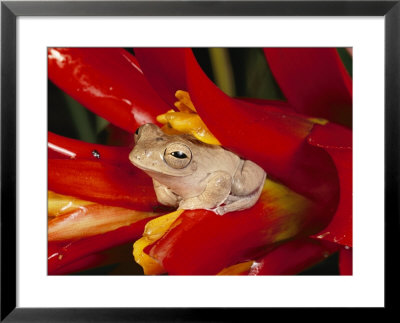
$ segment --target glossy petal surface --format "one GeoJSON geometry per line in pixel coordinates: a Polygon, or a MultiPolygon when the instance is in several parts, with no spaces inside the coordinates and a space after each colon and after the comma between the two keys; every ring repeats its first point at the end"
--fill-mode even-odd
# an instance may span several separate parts
{"type": "Polygon", "coordinates": [[[133,147],[127,147],[111,146],[87,143],[80,140],[73,139],[58,135],[48,131],[48,158],[53,159],[81,159],[95,161],[100,161],[115,164],[122,164],[129,165],[128,155],[132,148],[133,147]]]}
{"type": "Polygon", "coordinates": [[[282,186],[272,182],[267,182],[260,199],[255,206],[249,209],[230,213],[220,216],[206,210],[185,211],[171,226],[168,232],[153,244],[145,248],[145,252],[160,262],[169,274],[215,274],[227,267],[236,263],[254,258],[265,252],[266,246],[300,235],[306,235],[316,231],[328,222],[330,216],[325,216],[321,207],[282,186]]]}
{"type": "Polygon", "coordinates": [[[135,57],[125,50],[118,48],[49,48],[48,53],[48,74],[50,79],[63,90],[90,110],[114,124],[128,131],[133,132],[141,125],[149,122],[156,123],[155,116],[164,112],[169,108],[149,84],[143,75],[135,57]]]}
{"type": "Polygon", "coordinates": [[[151,179],[145,174],[133,166],[127,167],[117,166],[105,163],[83,160],[62,160],[50,159],[48,171],[48,189],[61,194],[74,196],[80,198],[105,204],[124,207],[144,211],[152,211],[159,205],[156,198],[151,179]]]}
{"type": "MultiPolygon", "coordinates": [[[[138,59],[122,49],[49,49],[49,76],[56,84],[91,110],[124,129],[133,132],[141,124],[156,121],[155,117],[172,109],[176,90],[188,90],[197,112],[210,130],[223,145],[245,158],[255,161],[267,171],[269,179],[276,179],[283,184],[281,190],[265,188],[261,199],[253,208],[220,216],[206,210],[184,211],[169,226],[140,250],[141,255],[152,259],[161,267],[157,269],[172,274],[216,274],[227,268],[249,268],[249,260],[257,259],[258,265],[250,267],[250,274],[295,274],[340,248],[341,274],[351,273],[351,252],[339,245],[352,246],[352,172],[351,131],[321,118],[351,126],[351,80],[338,58],[335,49],[269,49],[265,51],[271,68],[288,102],[251,99],[235,99],[226,95],[215,86],[202,71],[190,49],[152,49],[140,48],[135,50],[138,59]],[[295,239],[312,234],[315,239],[295,239]]],[[[108,205],[87,206],[89,213],[82,214],[78,209],[49,220],[62,236],[57,237],[62,243],[49,242],[49,273],[66,273],[103,261],[101,251],[122,243],[132,242],[141,236],[146,219],[122,223],[111,217],[131,212],[149,212],[159,208],[150,178],[132,166],[127,157],[131,147],[112,147],[88,144],[49,133],[49,190],[108,205]],[[71,229],[63,230],[64,224],[71,229]]]]}

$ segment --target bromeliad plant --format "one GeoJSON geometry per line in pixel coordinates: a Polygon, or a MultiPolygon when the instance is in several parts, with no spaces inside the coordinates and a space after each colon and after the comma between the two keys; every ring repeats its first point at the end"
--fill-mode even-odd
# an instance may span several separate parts
{"type": "Polygon", "coordinates": [[[340,254],[340,274],[352,274],[352,80],[334,48],[276,48],[263,50],[271,71],[286,100],[282,101],[231,97],[218,88],[202,70],[190,48],[161,49],[136,48],[133,55],[125,49],[67,48],[49,48],[48,53],[49,80],[90,110],[132,135],[140,125],[151,122],[160,125],[166,133],[190,133],[204,142],[221,145],[244,158],[254,161],[266,170],[267,178],[259,201],[251,208],[221,216],[207,210],[175,211],[161,206],[157,201],[150,178],[131,164],[127,158],[134,142],[119,147],[87,143],[48,132],[49,171],[48,175],[49,201],[48,239],[49,243],[48,273],[53,274],[71,273],[116,261],[113,252],[118,245],[134,244],[132,260],[140,264],[145,274],[208,275],[246,274],[251,275],[296,274],[336,252],[340,254]]]}

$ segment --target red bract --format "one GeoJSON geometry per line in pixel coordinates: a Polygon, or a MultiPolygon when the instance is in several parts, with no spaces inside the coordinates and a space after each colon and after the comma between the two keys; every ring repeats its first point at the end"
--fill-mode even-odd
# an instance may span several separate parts
{"type": "Polygon", "coordinates": [[[113,123],[126,130],[134,132],[138,126],[150,122],[155,122],[155,116],[164,112],[169,108],[159,97],[144,77],[135,58],[126,51],[119,48],[48,48],[48,74],[50,79],[64,91],[92,111],[113,123]]]}
{"type": "MultiPolygon", "coordinates": [[[[104,263],[105,257],[98,252],[137,239],[141,234],[145,225],[151,218],[140,219],[136,222],[132,221],[124,214],[129,214],[130,210],[121,207],[142,211],[152,211],[159,206],[152,187],[151,179],[138,169],[132,168],[126,157],[132,147],[125,147],[109,146],[87,143],[48,132],[48,173],[49,189],[54,190],[61,194],[71,195],[94,202],[99,202],[109,205],[95,204],[82,206],[83,214],[79,214],[79,209],[55,218],[49,222],[49,274],[62,274],[84,269],[104,263]],[[94,219],[90,219],[92,213],[96,218],[101,217],[109,217],[114,224],[100,223],[94,219]],[[67,238],[68,230],[73,232],[74,238],[67,238]],[[77,232],[74,223],[82,228],[83,232],[77,232]],[[85,223],[93,228],[86,229],[81,226],[85,223]],[[77,223],[78,218],[83,218],[85,222],[77,223]],[[119,222],[118,229],[112,227],[119,222]],[[124,225],[124,221],[133,222],[124,225]]],[[[148,214],[156,217],[161,213],[148,214]]]]}
{"type": "MultiPolygon", "coordinates": [[[[256,105],[230,98],[217,88],[206,76],[199,66],[190,50],[184,49],[186,64],[174,65],[174,70],[183,69],[186,76],[186,85],[198,112],[211,131],[223,144],[241,155],[262,165],[269,175],[278,179],[293,189],[319,202],[330,206],[332,211],[336,209],[340,199],[342,207],[344,199],[348,201],[344,208],[338,208],[336,215],[345,218],[347,222],[351,222],[351,174],[342,169],[342,165],[351,170],[351,156],[352,136],[350,130],[330,123],[323,126],[317,125],[307,116],[296,114],[280,105],[263,103],[256,105]],[[341,154],[340,160],[336,160],[333,155],[341,154]],[[329,146],[323,143],[330,140],[329,146]],[[344,149],[351,152],[345,154],[344,149]],[[259,138],[263,138],[261,145],[259,138]]],[[[307,55],[314,57],[320,55],[319,65],[314,66],[312,60],[306,59],[292,66],[291,73],[296,75],[296,81],[291,82],[292,86],[302,88],[302,81],[307,80],[313,84],[308,91],[304,89],[303,93],[293,91],[291,97],[301,96],[316,100],[312,94],[318,92],[319,102],[323,99],[329,101],[332,97],[344,107],[346,112],[330,107],[330,113],[345,119],[351,114],[351,86],[349,76],[340,63],[335,49],[309,49],[305,54],[304,49],[280,49],[281,52],[300,57],[307,55]],[[324,82],[318,82],[317,76],[321,74],[322,65],[325,60],[329,73],[324,75],[324,82]],[[336,65],[340,71],[333,72],[336,65]],[[332,84],[332,88],[327,85],[332,84]]],[[[160,65],[165,65],[164,60],[168,60],[168,51],[146,49],[145,54],[157,57],[155,69],[160,65]]],[[[351,226],[346,226],[347,242],[351,245],[351,226]]],[[[313,103],[315,108],[324,111],[326,105],[313,103]]],[[[160,83],[160,79],[168,73],[157,75],[156,83],[160,83]]],[[[291,110],[303,111],[301,107],[294,105],[291,110]]],[[[147,68],[143,68],[145,75],[147,68]]]]}
{"type": "Polygon", "coordinates": [[[339,265],[340,274],[343,275],[352,275],[353,270],[352,267],[352,249],[350,248],[342,248],[339,255],[340,258],[339,265]]]}
{"type": "Polygon", "coordinates": [[[64,273],[68,272],[64,266],[68,266],[75,264],[75,270],[86,268],[87,261],[97,261],[99,257],[91,258],[87,259],[86,257],[96,254],[101,251],[136,239],[140,237],[143,231],[144,225],[151,219],[145,219],[127,226],[99,235],[75,241],[69,241],[62,243],[53,243],[49,242],[48,247],[48,274],[55,274],[64,273]],[[75,263],[78,261],[86,259],[83,263],[75,263]]]}
{"type": "Polygon", "coordinates": [[[100,162],[82,160],[60,160],[50,159],[48,169],[48,188],[58,193],[69,195],[102,203],[147,211],[152,210],[158,205],[154,191],[152,187],[151,180],[140,171],[132,167],[126,168],[100,162]]]}
{"type": "Polygon", "coordinates": [[[186,56],[187,82],[195,104],[200,115],[210,129],[222,143],[226,147],[249,159],[254,161],[264,168],[268,175],[278,179],[296,191],[318,201],[335,204],[337,197],[337,177],[334,165],[324,150],[314,148],[307,144],[306,139],[313,129],[314,123],[303,116],[292,112],[287,109],[270,105],[254,105],[228,97],[211,82],[202,71],[190,52],[186,56]],[[203,91],[207,92],[207,97],[202,95],[203,91]],[[223,119],[223,123],[217,121],[223,119]],[[330,187],[326,188],[327,182],[330,187]]]}
{"type": "Polygon", "coordinates": [[[181,67],[185,57],[185,51],[181,48],[165,48],[160,52],[150,48],[139,48],[135,50],[136,56],[140,62],[141,69],[146,71],[145,75],[148,80],[151,80],[151,84],[163,100],[172,108],[176,99],[174,94],[178,89],[183,90],[187,90],[184,71],[181,67]],[[165,59],[160,59],[160,54],[165,55],[165,59]]]}
{"type": "Polygon", "coordinates": [[[292,192],[288,191],[280,192],[281,188],[271,183],[264,191],[256,205],[250,209],[232,213],[227,216],[219,216],[212,212],[204,210],[185,211],[172,225],[170,230],[161,238],[144,251],[159,261],[170,274],[183,274],[187,275],[202,274],[216,274],[224,268],[249,259],[255,259],[264,254],[268,246],[273,246],[277,243],[296,236],[308,235],[321,229],[330,219],[329,213],[325,214],[322,206],[306,200],[292,192]]]}
{"type": "Polygon", "coordinates": [[[347,246],[352,246],[352,135],[351,131],[342,127],[333,124],[329,124],[324,127],[316,126],[312,134],[308,139],[310,144],[322,148],[329,153],[335,163],[338,174],[340,186],[340,197],[335,216],[327,227],[316,236],[319,238],[341,244],[347,246]]]}
{"type": "MultiPolygon", "coordinates": [[[[341,63],[335,49],[265,49],[266,57],[280,87],[287,98],[287,102],[231,98],[222,92],[203,72],[190,49],[135,49],[136,58],[121,49],[49,49],[49,77],[62,89],[93,111],[120,127],[132,132],[141,124],[155,121],[155,117],[171,108],[176,90],[187,90],[202,120],[223,145],[243,157],[254,161],[264,168],[269,178],[284,184],[288,189],[282,190],[265,186],[262,199],[252,208],[222,216],[204,210],[184,211],[158,240],[146,247],[144,251],[161,263],[169,274],[215,274],[227,267],[246,260],[255,260],[263,264],[258,274],[295,273],[340,248],[338,244],[351,246],[352,177],[351,166],[352,133],[350,129],[315,117],[322,118],[351,126],[351,80],[341,63]],[[290,255],[293,250],[301,250],[302,256],[294,257],[292,263],[284,265],[281,255],[290,255]],[[295,240],[286,246],[284,240],[308,236],[332,242],[295,240]],[[288,202],[296,205],[308,205],[303,209],[286,209],[284,204],[288,202]],[[266,265],[273,260],[274,266],[266,265]]],[[[114,147],[86,144],[49,133],[49,188],[57,192],[105,204],[140,210],[151,210],[157,206],[150,178],[128,163],[128,153],[131,147],[114,147]]],[[[72,258],[87,264],[95,260],[89,251],[72,258]]],[[[106,238],[101,244],[105,249],[108,243],[106,238]]],[[[138,237],[132,236],[132,242],[138,237]]]]}
{"type": "Polygon", "coordinates": [[[331,48],[265,48],[264,52],[274,76],[286,98],[295,110],[308,115],[325,118],[331,121],[343,124],[351,127],[352,123],[352,81],[341,60],[337,51],[331,48]]]}
{"type": "Polygon", "coordinates": [[[70,211],[60,214],[49,221],[48,226],[48,242],[55,242],[73,240],[94,236],[118,229],[119,228],[131,225],[133,223],[159,215],[157,213],[132,210],[126,208],[101,205],[94,203],[78,207],[70,211]]]}
{"type": "Polygon", "coordinates": [[[100,161],[115,164],[121,164],[130,165],[126,158],[132,148],[128,147],[109,146],[105,145],[87,143],[82,141],[64,137],[48,131],[48,159],[75,159],[97,161],[102,160],[100,161]]]}
{"type": "Polygon", "coordinates": [[[323,258],[327,257],[339,249],[338,245],[320,241],[317,241],[313,239],[300,239],[298,240],[294,240],[279,246],[270,252],[258,262],[254,265],[253,265],[248,274],[251,275],[293,275],[302,271],[319,262],[323,258]]]}

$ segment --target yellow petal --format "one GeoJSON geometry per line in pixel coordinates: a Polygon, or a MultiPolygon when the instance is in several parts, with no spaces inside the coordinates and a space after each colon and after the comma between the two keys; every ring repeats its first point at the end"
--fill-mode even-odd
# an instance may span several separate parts
{"type": "Polygon", "coordinates": [[[162,125],[161,129],[165,134],[172,135],[179,135],[183,133],[173,128],[168,124],[167,124],[163,126],[162,125]]]}
{"type": "Polygon", "coordinates": [[[142,251],[146,247],[153,242],[145,237],[143,237],[135,242],[133,246],[133,255],[135,260],[138,264],[142,266],[145,275],[158,275],[164,273],[165,271],[162,265],[157,261],[142,251]]]}
{"type": "Polygon", "coordinates": [[[167,124],[168,122],[167,117],[168,113],[172,113],[175,112],[175,111],[171,109],[172,110],[170,110],[163,114],[157,116],[156,119],[159,122],[163,124],[167,124]]]}
{"type": "Polygon", "coordinates": [[[184,133],[193,135],[197,139],[203,142],[210,144],[217,145],[221,145],[217,139],[208,129],[198,114],[193,113],[175,112],[168,112],[164,114],[157,117],[157,121],[163,124],[168,125],[169,128],[164,128],[168,134],[174,133],[169,129],[173,129],[180,133],[184,133]]]}
{"type": "Polygon", "coordinates": [[[196,112],[196,109],[191,100],[190,97],[189,93],[187,91],[179,90],[177,92],[176,90],[175,96],[178,100],[179,101],[175,103],[175,105],[179,110],[183,112],[187,111],[192,112],[196,112]],[[177,106],[179,106],[184,110],[182,110],[177,106]]]}
{"type": "Polygon", "coordinates": [[[249,261],[241,263],[222,269],[217,275],[239,275],[249,270],[250,270],[251,266],[253,265],[254,261],[249,261]]]}
{"type": "Polygon", "coordinates": [[[152,220],[147,223],[144,230],[143,237],[136,241],[133,246],[133,255],[137,263],[142,266],[143,270],[146,275],[155,275],[163,273],[164,269],[160,263],[148,255],[143,252],[144,248],[156,241],[166,233],[171,226],[174,221],[182,214],[184,210],[178,210],[173,212],[157,218],[152,220]]]}
{"type": "Polygon", "coordinates": [[[179,101],[175,103],[175,105],[179,111],[170,110],[162,115],[157,116],[157,121],[165,125],[162,129],[166,134],[179,134],[184,133],[193,135],[197,139],[208,144],[221,145],[217,139],[209,130],[196,112],[196,110],[191,100],[188,92],[184,91],[178,90],[175,95],[179,101]]]}
{"type": "Polygon", "coordinates": [[[141,220],[159,215],[159,213],[138,211],[119,207],[102,205],[94,203],[80,208],[76,210],[59,216],[52,219],[48,222],[48,241],[62,241],[87,237],[105,233],[126,226],[128,226],[141,220]]]}
{"type": "Polygon", "coordinates": [[[48,216],[52,217],[59,216],[65,214],[94,203],[94,202],[83,200],[70,196],[58,194],[52,191],[48,191],[48,216]]]}

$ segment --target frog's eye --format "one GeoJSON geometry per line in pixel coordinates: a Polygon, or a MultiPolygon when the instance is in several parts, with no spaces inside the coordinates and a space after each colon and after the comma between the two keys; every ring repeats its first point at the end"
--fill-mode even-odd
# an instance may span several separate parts
{"type": "Polygon", "coordinates": [[[164,159],[167,164],[172,167],[176,169],[181,169],[186,167],[190,162],[192,158],[192,154],[190,148],[183,144],[179,143],[175,143],[170,145],[165,149],[164,155],[164,159]]]}

